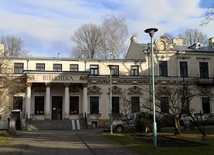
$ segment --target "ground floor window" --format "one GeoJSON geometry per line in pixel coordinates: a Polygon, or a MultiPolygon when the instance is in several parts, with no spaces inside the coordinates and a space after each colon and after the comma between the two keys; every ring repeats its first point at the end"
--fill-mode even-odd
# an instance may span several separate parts
{"type": "Polygon", "coordinates": [[[203,113],[206,114],[210,113],[210,98],[208,97],[202,97],[202,105],[203,113]]]}
{"type": "Polygon", "coordinates": [[[79,96],[70,96],[70,114],[79,114],[79,96]]]}
{"type": "Polygon", "coordinates": [[[112,113],[115,114],[119,114],[119,97],[112,97],[112,113]]]}
{"type": "Polygon", "coordinates": [[[90,99],[90,114],[99,114],[99,97],[97,96],[91,96],[90,99]]]}
{"type": "Polygon", "coordinates": [[[188,114],[190,111],[190,107],[189,104],[190,106],[189,98],[186,98],[185,101],[183,97],[181,97],[181,103],[182,113],[186,114],[184,113],[188,114]]]}
{"type": "Polygon", "coordinates": [[[22,111],[23,109],[22,110],[23,106],[23,97],[14,97],[13,100],[13,109],[18,109],[22,111]]]}
{"type": "Polygon", "coordinates": [[[35,113],[33,114],[40,115],[44,114],[44,96],[35,96],[35,113]]]}
{"type": "Polygon", "coordinates": [[[169,113],[169,106],[168,97],[160,97],[160,102],[161,112],[164,113],[169,113]]]}
{"type": "Polygon", "coordinates": [[[131,97],[131,101],[132,113],[139,112],[140,112],[140,101],[139,97],[131,97]]]}

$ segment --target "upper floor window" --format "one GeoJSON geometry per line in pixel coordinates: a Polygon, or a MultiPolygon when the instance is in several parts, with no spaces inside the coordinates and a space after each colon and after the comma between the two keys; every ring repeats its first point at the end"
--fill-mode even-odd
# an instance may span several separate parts
{"type": "Polygon", "coordinates": [[[117,65],[112,65],[111,67],[110,65],[111,75],[115,76],[119,76],[119,66],[117,65]]]}
{"type": "Polygon", "coordinates": [[[188,77],[188,66],[187,62],[180,62],[180,76],[183,77],[188,77]]]}
{"type": "Polygon", "coordinates": [[[98,75],[99,73],[99,66],[97,65],[90,65],[91,76],[92,75],[98,75]]]}
{"type": "Polygon", "coordinates": [[[14,63],[14,73],[18,74],[22,74],[23,73],[24,65],[23,63],[14,63]]]}
{"type": "Polygon", "coordinates": [[[70,71],[78,71],[78,64],[70,64],[70,71]]]}
{"type": "Polygon", "coordinates": [[[159,76],[168,76],[168,70],[167,65],[167,61],[159,61],[159,76]]]}
{"type": "Polygon", "coordinates": [[[53,71],[62,71],[62,64],[53,64],[53,71]]]}
{"type": "Polygon", "coordinates": [[[40,71],[44,71],[45,69],[45,64],[43,63],[36,63],[36,70],[40,71]]]}
{"type": "Polygon", "coordinates": [[[139,75],[139,66],[135,65],[131,66],[131,68],[130,75],[137,76],[139,75]]]}
{"type": "Polygon", "coordinates": [[[200,76],[200,78],[209,78],[208,64],[208,62],[199,62],[200,76]]]}

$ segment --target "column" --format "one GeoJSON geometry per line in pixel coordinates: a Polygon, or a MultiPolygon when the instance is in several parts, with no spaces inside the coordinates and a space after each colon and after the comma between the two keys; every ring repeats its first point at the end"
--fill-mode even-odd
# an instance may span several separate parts
{"type": "Polygon", "coordinates": [[[87,85],[89,84],[85,83],[83,85],[83,96],[82,109],[83,117],[85,117],[85,112],[87,115],[88,111],[88,103],[87,90],[87,85]]]}
{"type": "Polygon", "coordinates": [[[65,84],[65,96],[64,109],[64,119],[69,119],[69,105],[70,101],[69,94],[69,84],[65,84]]]}
{"type": "Polygon", "coordinates": [[[27,118],[29,119],[30,118],[31,110],[31,89],[32,83],[25,83],[27,84],[27,88],[26,101],[26,110],[25,108],[26,112],[25,113],[27,118]]]}
{"type": "Polygon", "coordinates": [[[50,120],[50,83],[45,83],[46,87],[45,103],[45,118],[46,120],[50,120]]]}

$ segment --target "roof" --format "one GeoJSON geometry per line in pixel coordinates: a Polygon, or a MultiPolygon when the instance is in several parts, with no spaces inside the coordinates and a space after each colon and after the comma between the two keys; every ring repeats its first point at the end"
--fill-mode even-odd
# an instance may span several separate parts
{"type": "Polygon", "coordinates": [[[127,60],[132,60],[141,61],[145,61],[145,56],[143,51],[147,49],[148,47],[148,45],[146,44],[140,44],[133,42],[129,47],[127,54],[125,58],[127,60]]]}

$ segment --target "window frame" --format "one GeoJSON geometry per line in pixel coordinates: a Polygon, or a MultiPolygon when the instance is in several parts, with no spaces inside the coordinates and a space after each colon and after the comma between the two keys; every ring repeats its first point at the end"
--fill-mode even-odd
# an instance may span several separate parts
{"type": "Polygon", "coordinates": [[[130,71],[130,75],[133,76],[139,76],[139,65],[131,65],[130,71]]]}
{"type": "Polygon", "coordinates": [[[168,61],[159,61],[159,76],[166,77],[168,76],[168,61]]]}
{"type": "Polygon", "coordinates": [[[70,96],[70,113],[71,115],[75,115],[79,114],[80,101],[80,97],[78,96],[70,96]],[[75,98],[78,100],[75,101],[74,97],[75,98]],[[76,102],[72,102],[73,101],[74,101],[76,102]],[[76,108],[76,113],[75,111],[76,108]]]}
{"type": "Polygon", "coordinates": [[[100,110],[99,112],[99,108],[100,104],[99,106],[100,102],[100,97],[98,96],[90,96],[90,114],[99,114],[100,110]],[[97,101],[97,103],[94,102],[93,99],[96,99],[97,101]]]}
{"type": "Polygon", "coordinates": [[[14,74],[22,74],[24,69],[24,63],[14,63],[14,74]]]}
{"type": "Polygon", "coordinates": [[[140,96],[133,96],[129,97],[131,98],[131,112],[133,113],[140,112],[140,96]],[[137,98],[139,100],[136,102],[132,100],[137,98]]]}
{"type": "Polygon", "coordinates": [[[119,76],[119,65],[111,65],[110,71],[112,76],[119,76]]]}
{"type": "Polygon", "coordinates": [[[70,71],[72,72],[79,71],[79,65],[77,64],[70,64],[70,71]]]}
{"type": "Polygon", "coordinates": [[[180,61],[179,64],[180,77],[188,77],[188,62],[186,61],[180,61]],[[187,65],[184,65],[185,64],[187,65]]]}
{"type": "Polygon", "coordinates": [[[209,62],[205,61],[201,61],[200,63],[199,61],[199,70],[200,78],[209,78],[209,62]],[[202,64],[206,64],[208,66],[201,66],[202,64]]]}
{"type": "Polygon", "coordinates": [[[45,114],[45,110],[44,112],[45,108],[44,105],[45,107],[45,97],[43,96],[35,96],[34,99],[34,114],[37,115],[44,115],[45,114]],[[38,98],[43,98],[40,100],[35,100],[38,98]]]}
{"type": "Polygon", "coordinates": [[[36,63],[36,70],[39,71],[45,71],[45,63],[36,63]]]}
{"type": "Polygon", "coordinates": [[[99,65],[95,64],[91,64],[90,67],[90,74],[93,75],[99,75],[99,65]]]}
{"type": "Polygon", "coordinates": [[[62,64],[53,64],[53,71],[62,71],[62,64]]]}

